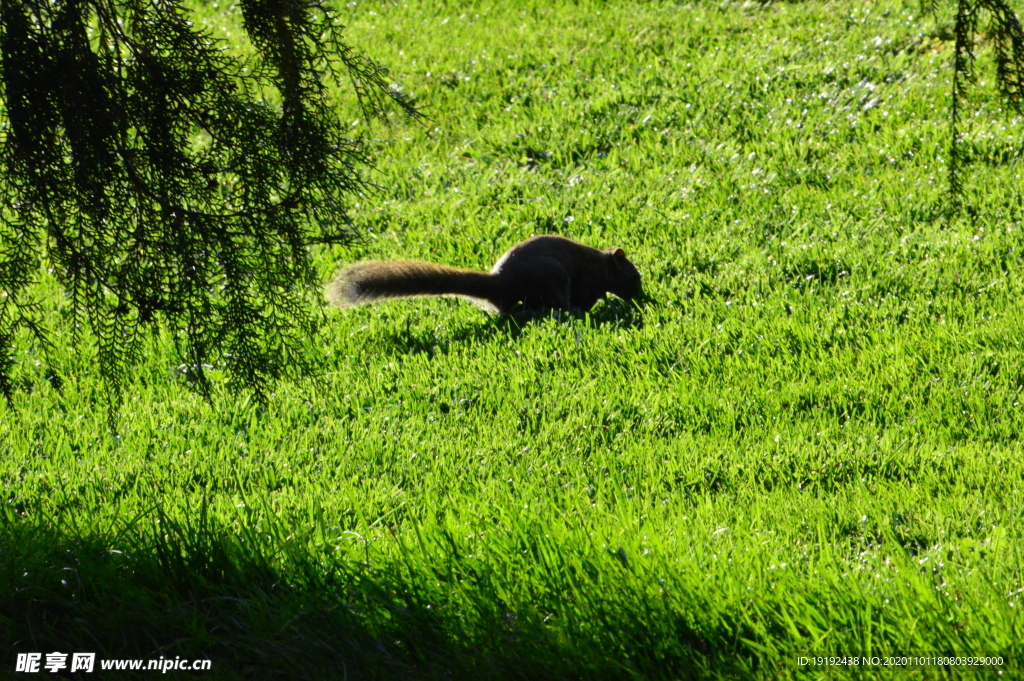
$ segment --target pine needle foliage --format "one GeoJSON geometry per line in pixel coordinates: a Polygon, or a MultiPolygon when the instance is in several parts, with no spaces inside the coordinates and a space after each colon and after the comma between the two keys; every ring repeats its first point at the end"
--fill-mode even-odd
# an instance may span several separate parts
{"type": "MultiPolygon", "coordinates": [[[[966,97],[966,86],[976,80],[974,67],[975,61],[974,47],[980,26],[980,16],[983,12],[988,18],[986,36],[990,41],[995,62],[997,87],[1005,100],[1017,114],[1024,114],[1024,31],[1016,14],[1005,0],[957,0],[957,10],[954,28],[955,42],[950,122],[951,130],[949,180],[952,213],[958,212],[963,202],[963,186],[962,173],[968,159],[963,144],[963,103],[966,97]]],[[[934,10],[934,2],[929,6],[934,10]]]]}
{"type": "Polygon", "coordinates": [[[232,55],[225,45],[191,24],[188,10],[177,0],[0,0],[0,345],[0,390],[10,399],[13,389],[9,348],[21,328],[45,345],[48,329],[28,292],[44,268],[50,268],[68,295],[75,319],[93,331],[74,339],[79,351],[94,352],[112,407],[116,409],[147,328],[166,328],[172,333],[191,384],[208,395],[210,366],[224,369],[230,383],[263,401],[276,380],[304,373],[311,359],[309,348],[320,326],[319,287],[308,250],[312,243],[348,243],[354,236],[346,216],[346,198],[369,187],[361,170],[370,160],[363,142],[347,137],[326,92],[329,84],[348,79],[367,117],[382,118],[391,103],[415,117],[415,104],[387,80],[388,71],[345,45],[337,19],[320,3],[294,0],[240,0],[244,27],[257,52],[255,57],[232,55]]]}

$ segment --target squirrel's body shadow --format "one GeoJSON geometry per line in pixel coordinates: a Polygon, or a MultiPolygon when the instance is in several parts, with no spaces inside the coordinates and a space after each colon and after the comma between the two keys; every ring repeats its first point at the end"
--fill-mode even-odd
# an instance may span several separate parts
{"type": "MultiPolygon", "coordinates": [[[[488,342],[500,335],[516,340],[526,332],[530,325],[552,318],[559,324],[568,324],[588,319],[590,328],[611,327],[625,329],[641,329],[644,323],[642,310],[638,304],[617,299],[609,299],[590,311],[550,310],[521,308],[507,313],[489,313],[479,321],[464,324],[444,336],[444,345],[472,342],[488,342]]],[[[389,332],[386,336],[391,338],[390,347],[394,355],[426,354],[432,358],[439,350],[439,338],[435,328],[418,330],[412,328],[413,317],[407,323],[389,332]]]]}

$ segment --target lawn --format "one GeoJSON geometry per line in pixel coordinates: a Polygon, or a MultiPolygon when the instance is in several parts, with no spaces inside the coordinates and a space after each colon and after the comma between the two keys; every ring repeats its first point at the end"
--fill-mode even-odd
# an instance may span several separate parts
{"type": "MultiPolygon", "coordinates": [[[[14,348],[22,390],[0,410],[0,637],[3,669],[14,670],[17,653],[96,652],[98,658],[210,659],[211,670],[181,678],[440,679],[819,679],[876,678],[1010,678],[1024,673],[1024,585],[1023,308],[1021,144],[1024,126],[998,98],[988,44],[978,44],[978,77],[964,115],[968,164],[963,211],[950,218],[947,190],[953,6],[926,15],[918,2],[674,3],[525,1],[512,3],[413,1],[338,3],[351,43],[392,68],[393,78],[416,96],[429,120],[367,125],[345,86],[335,95],[354,132],[374,138],[378,193],[354,198],[353,214],[362,242],[316,253],[323,276],[361,258],[415,258],[487,270],[508,247],[534,234],[557,233],[600,248],[622,247],[641,271],[650,300],[639,308],[611,298],[587,314],[545,316],[520,324],[452,299],[401,301],[326,312],[319,378],[280,385],[263,411],[218,385],[210,403],[190,391],[167,336],[153,336],[126,396],[116,437],[108,431],[103,391],[90,355],[71,352],[72,318],[55,284],[39,289],[48,310],[62,325],[49,354],[21,339],[14,348]]],[[[238,41],[238,16],[215,3],[197,6],[195,19],[238,41]]]]}

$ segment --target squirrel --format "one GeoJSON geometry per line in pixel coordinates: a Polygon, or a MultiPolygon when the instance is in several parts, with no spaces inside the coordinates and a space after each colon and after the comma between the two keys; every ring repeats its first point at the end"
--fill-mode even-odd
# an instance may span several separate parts
{"type": "Polygon", "coordinates": [[[550,309],[588,311],[609,292],[626,300],[638,299],[642,294],[640,273],[621,248],[601,250],[580,244],[560,236],[547,235],[532,237],[511,247],[496,263],[489,273],[416,261],[368,261],[355,264],[338,272],[326,288],[326,298],[330,304],[342,308],[379,299],[452,295],[470,299],[484,307],[506,314],[517,309],[540,310],[550,309]]]}

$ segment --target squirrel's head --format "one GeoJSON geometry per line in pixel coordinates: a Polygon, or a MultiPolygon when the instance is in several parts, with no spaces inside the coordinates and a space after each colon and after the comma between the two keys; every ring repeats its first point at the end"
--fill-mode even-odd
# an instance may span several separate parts
{"type": "Polygon", "coordinates": [[[628,300],[639,299],[642,295],[641,275],[633,263],[627,259],[624,249],[619,248],[605,250],[608,256],[610,292],[621,298],[628,300]]]}

